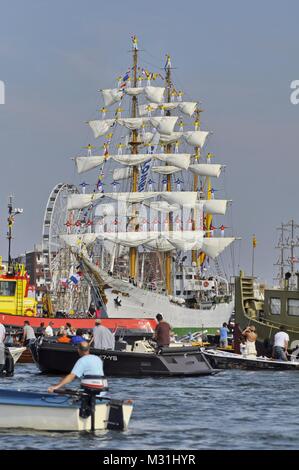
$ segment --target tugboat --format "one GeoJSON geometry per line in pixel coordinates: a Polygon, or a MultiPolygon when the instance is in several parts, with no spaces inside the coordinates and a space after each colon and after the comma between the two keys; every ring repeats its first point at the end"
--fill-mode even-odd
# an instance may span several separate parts
{"type": "Polygon", "coordinates": [[[299,273],[296,273],[297,279],[297,287],[294,289],[290,287],[289,280],[290,278],[288,273],[286,273],[284,288],[279,288],[265,289],[263,300],[256,296],[254,287],[255,279],[249,276],[245,276],[243,272],[240,272],[240,276],[236,277],[235,282],[235,322],[240,324],[241,329],[245,329],[249,324],[255,326],[258,337],[257,346],[263,349],[269,349],[273,341],[274,336],[279,330],[280,325],[285,325],[286,331],[289,335],[290,339],[289,347],[292,351],[299,343],[299,273]]]}
{"type": "Polygon", "coordinates": [[[295,232],[299,226],[292,220],[286,224],[282,224],[278,229],[280,232],[280,237],[276,248],[280,250],[279,260],[275,265],[279,267],[278,277],[274,278],[278,281],[278,287],[266,288],[262,292],[257,289],[256,280],[253,275],[248,277],[241,271],[239,276],[235,278],[235,322],[240,324],[240,328],[244,329],[250,324],[255,326],[258,337],[257,342],[257,349],[259,354],[271,353],[274,335],[278,332],[280,325],[284,325],[290,338],[289,349],[294,350],[299,344],[299,272],[296,272],[295,266],[298,261],[294,251],[298,244],[298,238],[295,232]]]}

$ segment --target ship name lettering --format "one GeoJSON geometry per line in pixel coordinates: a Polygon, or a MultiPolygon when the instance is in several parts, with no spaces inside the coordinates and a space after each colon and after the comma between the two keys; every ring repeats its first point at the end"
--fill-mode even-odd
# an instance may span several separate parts
{"type": "Polygon", "coordinates": [[[117,356],[106,355],[102,355],[100,356],[102,360],[104,360],[107,359],[105,360],[117,361],[117,356]]]}

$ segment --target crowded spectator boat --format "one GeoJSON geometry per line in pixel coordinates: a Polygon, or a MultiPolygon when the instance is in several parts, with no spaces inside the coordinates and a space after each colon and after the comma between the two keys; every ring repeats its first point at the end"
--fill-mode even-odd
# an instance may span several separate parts
{"type": "Polygon", "coordinates": [[[230,352],[214,349],[202,348],[202,352],[204,356],[209,362],[212,367],[218,369],[231,369],[254,370],[299,370],[299,360],[294,354],[291,361],[276,360],[268,357],[247,357],[241,354],[237,354],[230,352]]]}
{"type": "MultiPolygon", "coordinates": [[[[175,342],[173,346],[157,348],[149,341],[140,340],[131,345],[124,342],[116,342],[115,350],[103,350],[91,348],[90,353],[100,356],[104,363],[104,371],[106,376],[197,376],[212,375],[216,373],[201,351],[199,347],[179,345],[175,342]]],[[[68,373],[73,367],[78,358],[78,354],[76,346],[43,339],[40,343],[37,341],[30,346],[34,360],[42,372],[68,373]]]]}

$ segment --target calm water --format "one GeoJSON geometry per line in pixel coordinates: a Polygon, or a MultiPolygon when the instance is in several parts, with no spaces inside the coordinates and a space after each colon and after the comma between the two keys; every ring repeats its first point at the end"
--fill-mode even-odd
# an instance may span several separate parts
{"type": "MultiPolygon", "coordinates": [[[[225,371],[213,377],[178,379],[155,379],[151,378],[139,379],[110,378],[109,382],[111,395],[116,398],[132,398],[135,405],[128,432],[121,433],[113,431],[98,432],[94,435],[78,433],[68,433],[64,434],[48,432],[0,431],[0,449],[7,449],[236,449],[299,449],[299,410],[298,406],[299,372],[272,372],[225,371]]],[[[57,377],[41,375],[33,364],[16,365],[15,377],[0,379],[0,388],[17,388],[25,390],[45,391],[49,385],[57,382],[57,377]]]]}

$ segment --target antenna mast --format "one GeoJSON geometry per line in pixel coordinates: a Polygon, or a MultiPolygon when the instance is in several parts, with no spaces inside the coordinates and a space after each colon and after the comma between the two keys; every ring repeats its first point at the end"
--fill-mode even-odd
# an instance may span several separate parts
{"type": "Polygon", "coordinates": [[[12,270],[12,266],[11,249],[12,231],[12,229],[14,222],[15,215],[20,214],[24,211],[22,210],[24,209],[18,208],[13,209],[13,195],[9,196],[8,209],[8,220],[7,218],[8,226],[7,238],[8,240],[8,272],[9,274],[12,270]]]}
{"type": "Polygon", "coordinates": [[[292,218],[287,224],[282,223],[280,227],[277,227],[277,229],[280,233],[278,243],[275,248],[280,250],[280,254],[279,259],[274,265],[279,267],[279,271],[277,276],[274,279],[279,281],[280,286],[283,287],[284,285],[284,277],[286,271],[290,271],[291,275],[290,283],[291,287],[296,285],[295,274],[295,267],[299,260],[295,255],[295,248],[299,248],[299,238],[296,234],[296,231],[299,227],[292,218]],[[286,256],[286,250],[289,250],[290,256],[286,256]]]}

